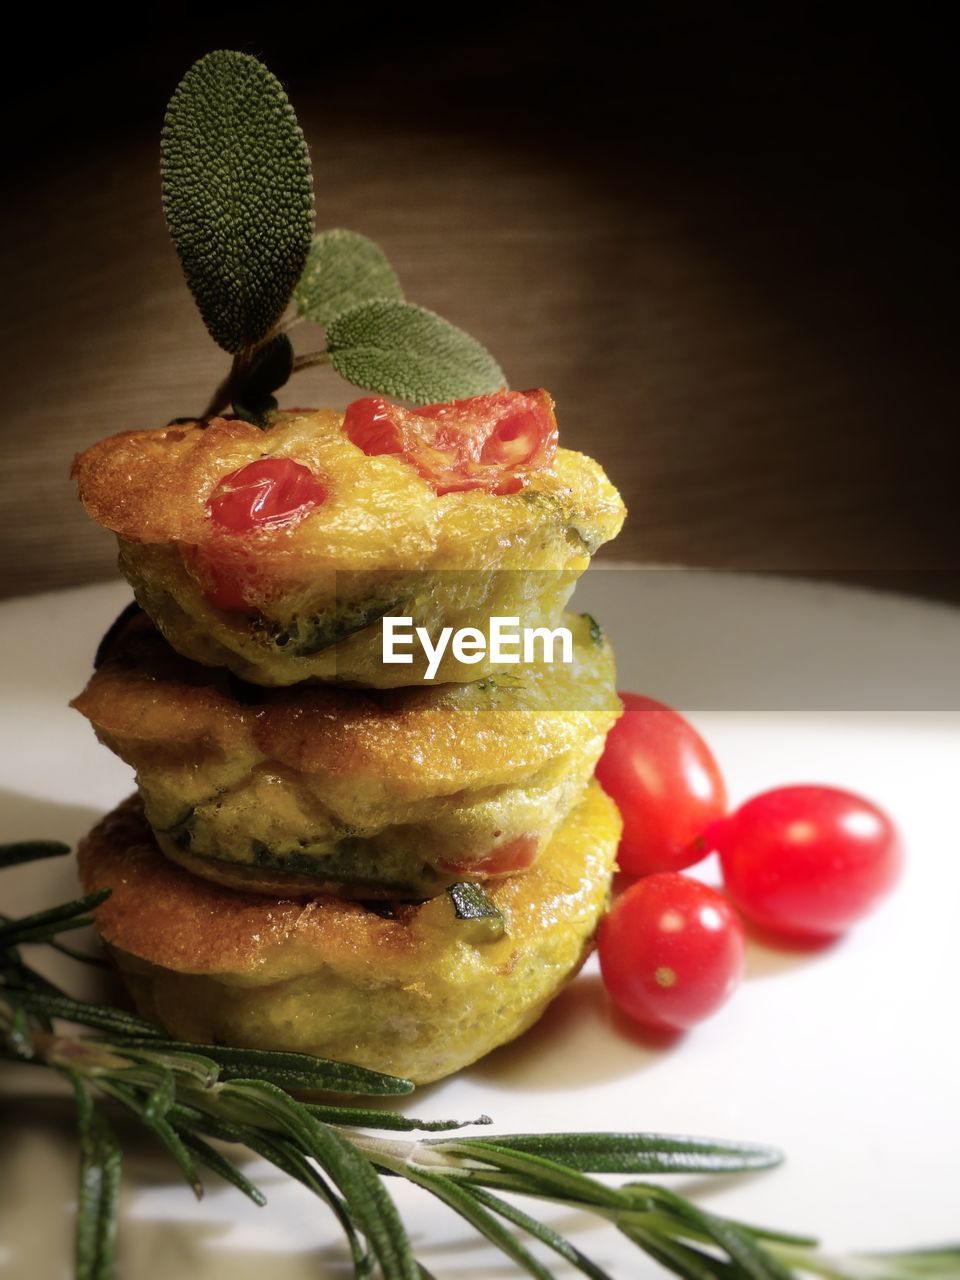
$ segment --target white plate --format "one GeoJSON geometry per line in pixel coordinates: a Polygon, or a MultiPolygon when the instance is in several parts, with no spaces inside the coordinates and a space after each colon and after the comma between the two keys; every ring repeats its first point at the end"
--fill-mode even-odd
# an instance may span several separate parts
{"type": "MultiPolygon", "coordinates": [[[[827,586],[743,575],[621,570],[590,573],[576,599],[607,627],[617,648],[622,685],[690,707],[724,767],[735,801],[773,784],[817,780],[858,789],[884,805],[900,824],[909,850],[906,874],[895,896],[848,938],[822,953],[776,952],[751,943],[748,980],[726,1010],[668,1049],[645,1044],[611,1015],[592,963],[531,1033],[451,1080],[419,1091],[405,1109],[429,1117],[492,1115],[499,1130],[642,1128],[760,1140],[781,1146],[789,1157],[781,1169],[744,1178],[697,1179],[695,1190],[712,1209],[772,1226],[819,1233],[833,1249],[942,1243],[958,1234],[957,1191],[960,1181],[957,1000],[960,845],[956,797],[960,770],[960,613],[944,607],[827,586]]],[[[88,725],[65,704],[85,683],[96,641],[130,594],[118,583],[9,602],[0,607],[0,840],[46,836],[72,842],[131,789],[131,772],[95,743],[88,725]]],[[[128,1155],[121,1235],[121,1276],[154,1280],[181,1273],[199,1277],[342,1277],[349,1272],[336,1226],[310,1194],[255,1161],[249,1167],[271,1199],[262,1211],[210,1177],[206,1199],[198,1205],[148,1138],[124,1125],[128,1155]]],[[[27,1066],[0,1072],[4,1159],[0,1190],[0,1275],[10,1279],[68,1275],[76,1158],[68,1099],[27,1066]]],[[[514,1274],[513,1266],[467,1233],[458,1219],[411,1187],[394,1187],[424,1262],[441,1280],[484,1280],[514,1274]]],[[[617,1278],[661,1275],[612,1230],[574,1212],[544,1211],[617,1278]]],[[[3,872],[3,910],[16,914],[70,897],[77,886],[68,859],[3,872]]],[[[90,974],[67,962],[49,967],[80,994],[89,990],[90,974]]]]}

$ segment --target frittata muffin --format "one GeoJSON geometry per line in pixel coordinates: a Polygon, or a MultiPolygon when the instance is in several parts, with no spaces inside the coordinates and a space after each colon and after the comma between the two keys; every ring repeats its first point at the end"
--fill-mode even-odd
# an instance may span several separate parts
{"type": "Polygon", "coordinates": [[[171,1036],[191,1041],[312,1053],[427,1083],[460,1069],[525,1030],[580,967],[606,904],[621,823],[615,806],[593,782],[531,870],[498,883],[489,893],[504,922],[503,933],[478,937],[470,921],[459,919],[447,893],[422,904],[397,906],[388,917],[360,903],[322,895],[305,903],[238,892],[195,877],[160,854],[137,798],[131,798],[101,822],[79,846],[79,868],[86,893],[109,887],[112,895],[95,911],[97,928],[143,1016],[162,1025],[171,1036]]]}
{"type": "MultiPolygon", "coordinates": [[[[269,430],[223,418],[113,436],[90,447],[73,464],[81,498],[90,515],[120,539],[120,564],[140,603],[178,651],[206,665],[227,667],[248,682],[282,686],[313,679],[391,688],[426,678],[428,656],[416,645],[409,665],[383,663],[380,619],[387,614],[408,616],[435,639],[443,627],[486,629],[490,616],[517,617],[521,627],[553,626],[594,551],[618,532],[624,517],[623,503],[597,462],[557,446],[553,404],[546,392],[506,392],[411,411],[370,396],[346,410],[279,412],[269,430]]],[[[475,662],[461,661],[449,646],[434,677],[438,681],[480,680],[498,668],[487,653],[475,662]]]]}
{"type": "Polygon", "coordinates": [[[461,880],[492,881],[529,867],[583,793],[619,709],[611,647],[590,617],[564,616],[573,640],[573,662],[525,667],[479,682],[389,690],[342,689],[319,684],[280,689],[243,684],[229,673],[196,664],[174,652],[142,612],[110,634],[93,677],[73,705],[91,721],[99,739],[134,768],[147,816],[162,852],[199,875],[235,887],[268,894],[313,895],[320,891],[358,898],[424,899],[461,880]]]}

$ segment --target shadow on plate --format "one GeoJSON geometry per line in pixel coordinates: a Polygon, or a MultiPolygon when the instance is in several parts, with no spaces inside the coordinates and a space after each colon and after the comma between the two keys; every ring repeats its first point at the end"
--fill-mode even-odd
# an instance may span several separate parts
{"type": "MultiPolygon", "coordinates": [[[[59,840],[73,847],[102,816],[101,812],[82,806],[61,804],[54,801],[0,788],[0,843],[34,840],[59,840]]],[[[71,899],[77,895],[78,885],[74,859],[69,856],[19,865],[3,871],[2,892],[5,905],[15,901],[15,906],[4,906],[8,913],[24,913],[71,899]]]]}
{"type": "Polygon", "coordinates": [[[633,1075],[658,1061],[684,1038],[680,1033],[648,1032],[631,1022],[611,1004],[598,974],[585,974],[576,979],[551,1004],[539,1022],[520,1038],[498,1049],[467,1070],[472,1078],[521,1090],[534,1090],[539,1093],[592,1087],[596,1083],[633,1075]]]}
{"type": "Polygon", "coordinates": [[[0,788],[0,842],[36,839],[58,839],[74,845],[103,815],[100,811],[77,805],[64,805],[53,800],[0,788]]]}
{"type": "Polygon", "coordinates": [[[800,966],[815,962],[831,953],[842,944],[842,938],[800,939],[785,939],[748,921],[743,920],[747,943],[745,976],[748,980],[780,975],[800,966]]]}

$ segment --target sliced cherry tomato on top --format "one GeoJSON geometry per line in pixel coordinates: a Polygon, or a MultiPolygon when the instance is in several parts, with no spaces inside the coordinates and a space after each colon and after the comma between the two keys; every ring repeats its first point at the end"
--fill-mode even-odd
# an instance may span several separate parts
{"type": "Polygon", "coordinates": [[[557,430],[551,397],[543,389],[523,392],[506,391],[412,409],[394,405],[382,397],[365,397],[347,406],[343,427],[351,441],[369,455],[399,454],[440,494],[478,489],[500,494],[518,492],[527,481],[528,472],[549,467],[557,448],[557,430]]]}
{"type": "MultiPolygon", "coordinates": [[[[289,527],[298,522],[328,498],[328,487],[307,467],[283,455],[257,459],[222,478],[208,499],[207,508],[214,524],[225,534],[239,534],[289,527]]],[[[199,579],[206,597],[215,606],[226,611],[241,611],[250,609],[246,595],[256,570],[255,559],[241,544],[234,546],[231,539],[228,545],[195,546],[183,549],[183,556],[189,570],[199,579]]]]}
{"type": "Polygon", "coordinates": [[[873,803],[852,793],[830,787],[807,785],[778,788],[754,797],[710,830],[709,838],[719,852],[726,891],[742,912],[767,930],[799,938],[835,937],[868,912],[897,880],[902,859],[900,840],[891,819],[873,803]]]}
{"type": "Polygon", "coordinates": [[[604,751],[596,771],[599,782],[619,807],[625,825],[616,860],[622,871],[631,876],[680,870],[702,859],[711,850],[702,838],[706,827],[726,812],[727,799],[724,781],[713,755],[693,726],[674,710],[650,698],[623,692],[624,713],[608,734],[604,751]]]}
{"type": "Polygon", "coordinates": [[[272,456],[259,459],[225,476],[208,499],[207,506],[214,521],[222,528],[231,532],[243,533],[265,528],[288,526],[298,521],[327,499],[328,488],[305,466],[285,456],[272,456]]]}
{"type": "Polygon", "coordinates": [[[667,871],[638,880],[617,899],[598,929],[598,952],[603,980],[612,998],[632,1018],[650,1027],[685,1029],[711,1015],[725,1003],[740,982],[744,966],[744,935],[738,916],[723,896],[695,879],[667,871]]]}

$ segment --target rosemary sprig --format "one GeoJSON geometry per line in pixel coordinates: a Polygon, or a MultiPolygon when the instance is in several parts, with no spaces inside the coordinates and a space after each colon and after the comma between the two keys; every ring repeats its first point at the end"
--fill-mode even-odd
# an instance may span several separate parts
{"type": "MultiPolygon", "coordinates": [[[[380,1273],[387,1280],[428,1280],[388,1189],[388,1179],[402,1176],[446,1204],[529,1275],[548,1280],[554,1275],[524,1240],[554,1253],[591,1280],[612,1279],[567,1239],[503,1195],[572,1206],[604,1218],[667,1271],[690,1280],[922,1280],[956,1280],[960,1275],[960,1248],[834,1259],[816,1251],[814,1240],[741,1223],[701,1209],[688,1198],[645,1179],[663,1173],[733,1173],[772,1167],[782,1159],[777,1150],[757,1144],[646,1133],[573,1133],[387,1138],[386,1132],[427,1133],[489,1123],[489,1119],[425,1121],[352,1103],[301,1101],[290,1090],[368,1096],[404,1095],[414,1088],[409,1081],[307,1055],[188,1044],[168,1039],[158,1027],[122,1010],[74,999],[32,969],[18,951],[25,941],[55,945],[58,934],[77,927],[104,896],[100,893],[14,921],[4,917],[0,933],[0,1056],[54,1070],[71,1085],[75,1098],[80,1149],[75,1272],[78,1280],[108,1280],[112,1273],[122,1156],[107,1113],[116,1105],[135,1115],[166,1149],[197,1196],[202,1196],[201,1167],[230,1182],[258,1206],[267,1199],[222,1146],[246,1147],[307,1187],[330,1208],[344,1234],[356,1277],[380,1273]],[[615,1185],[596,1176],[616,1173],[644,1179],[615,1185]],[[59,1020],[83,1030],[55,1030],[59,1020]]],[[[0,846],[0,867],[51,855],[53,844],[0,846]]]]}

